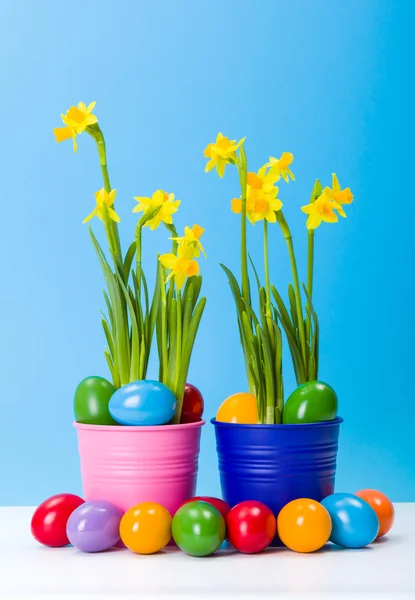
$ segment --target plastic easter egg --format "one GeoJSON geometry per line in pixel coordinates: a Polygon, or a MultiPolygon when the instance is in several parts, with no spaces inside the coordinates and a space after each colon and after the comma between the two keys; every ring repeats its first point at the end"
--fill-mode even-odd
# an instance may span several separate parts
{"type": "Polygon", "coordinates": [[[118,423],[112,418],[108,407],[110,398],[116,390],[114,386],[106,379],[98,376],[90,376],[81,381],[76,389],[74,397],[74,408],[75,418],[77,422],[81,423],[101,425],[117,425],[118,423]]]}
{"type": "Polygon", "coordinates": [[[33,515],[31,522],[31,531],[34,538],[41,544],[52,547],[61,547],[70,544],[66,531],[67,521],[74,510],[84,503],[84,500],[78,496],[73,494],[64,493],[55,495],[44,501],[36,510],[33,515]]]}
{"type": "Polygon", "coordinates": [[[215,507],[221,514],[226,521],[227,514],[231,509],[229,504],[223,500],[215,497],[203,496],[197,496],[187,500],[184,504],[188,504],[186,503],[197,501],[201,501],[209,503],[215,507]]]}
{"type": "Polygon", "coordinates": [[[222,403],[217,412],[216,421],[244,424],[258,424],[258,410],[255,396],[249,393],[242,392],[230,396],[222,403]]]}
{"type": "Polygon", "coordinates": [[[224,540],[226,531],[225,521],[219,511],[208,502],[194,501],[182,505],[174,515],[172,523],[172,530],[173,538],[179,548],[188,554],[194,556],[207,556],[215,552],[220,546],[224,540]]]}
{"type": "Polygon", "coordinates": [[[256,553],[261,551],[268,547],[275,535],[277,526],[275,517],[270,509],[264,504],[258,501],[244,501],[234,506],[228,514],[226,519],[228,540],[239,552],[248,553],[256,553]]]}
{"type": "Polygon", "coordinates": [[[141,380],[123,386],[114,393],[110,400],[109,406],[109,410],[113,418],[120,424],[133,426],[144,425],[148,426],[166,424],[171,420],[175,412],[176,406],[176,400],[172,391],[161,382],[150,380],[141,380]]]}
{"type": "Polygon", "coordinates": [[[77,508],[70,516],[67,523],[67,535],[72,545],[84,552],[99,552],[104,551],[117,544],[120,539],[119,528],[122,515],[122,511],[110,502],[103,500],[96,500],[87,502],[77,508]]]}
{"type": "Polygon", "coordinates": [[[332,522],[332,529],[330,540],[335,544],[348,548],[360,548],[372,543],[377,537],[379,530],[379,520],[373,508],[364,500],[352,494],[346,493],[335,493],[323,499],[322,504],[329,512],[332,522]]]}
{"type": "Polygon", "coordinates": [[[337,416],[338,405],[337,396],[333,388],[329,385],[320,381],[309,381],[296,388],[289,397],[286,402],[283,411],[283,424],[295,424],[321,422],[333,420],[337,416]]]}
{"type": "Polygon", "coordinates": [[[291,501],[283,507],[278,516],[277,521],[277,525],[278,535],[281,541],[289,548],[297,552],[306,553],[313,552],[324,546],[329,540],[332,528],[331,518],[327,510],[319,503],[311,499],[303,498],[291,501]]]}
{"type": "Polygon", "coordinates": [[[172,518],[168,510],[158,503],[152,502],[143,502],[131,508],[123,515],[120,525],[120,537],[125,546],[135,553],[142,554],[152,554],[157,552],[164,548],[169,542],[171,538],[171,524],[172,518]]]}
{"type": "Polygon", "coordinates": [[[197,422],[201,420],[204,408],[204,401],[201,393],[196,387],[191,384],[187,383],[184,392],[180,423],[190,423],[197,422]]]}
{"type": "Polygon", "coordinates": [[[386,495],[379,491],[372,489],[364,489],[356,492],[356,495],[369,503],[376,513],[379,520],[380,527],[379,528],[378,538],[383,536],[390,531],[393,525],[395,512],[393,504],[386,495]]]}

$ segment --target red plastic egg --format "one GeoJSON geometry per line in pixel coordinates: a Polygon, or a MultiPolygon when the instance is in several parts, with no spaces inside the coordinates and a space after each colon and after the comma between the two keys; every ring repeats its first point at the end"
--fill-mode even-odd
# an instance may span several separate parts
{"type": "Polygon", "coordinates": [[[272,541],[276,533],[277,526],[275,517],[270,509],[264,504],[258,501],[245,501],[238,504],[231,509],[227,516],[227,532],[228,541],[239,551],[245,553],[255,553],[264,550],[272,541]]]}
{"type": "Polygon", "coordinates": [[[61,547],[70,544],[66,531],[67,521],[74,510],[84,503],[84,500],[78,496],[73,494],[64,493],[53,496],[44,501],[36,510],[32,517],[31,526],[31,531],[34,538],[41,544],[52,547],[61,547]]]}
{"type": "Polygon", "coordinates": [[[214,506],[221,514],[226,521],[227,515],[231,509],[229,504],[223,500],[215,497],[203,496],[198,496],[190,499],[183,503],[184,504],[195,501],[201,501],[206,502],[214,506]]]}
{"type": "Polygon", "coordinates": [[[197,422],[201,420],[204,408],[204,403],[202,394],[194,385],[187,383],[184,392],[180,423],[190,423],[197,422]]]}

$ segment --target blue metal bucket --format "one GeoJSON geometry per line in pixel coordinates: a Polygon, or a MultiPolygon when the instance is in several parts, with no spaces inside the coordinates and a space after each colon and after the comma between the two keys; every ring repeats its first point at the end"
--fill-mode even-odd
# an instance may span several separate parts
{"type": "Polygon", "coordinates": [[[334,492],[336,465],[339,431],[343,419],[338,417],[332,421],[295,425],[249,425],[228,423],[211,420],[215,430],[221,487],[224,500],[233,506],[244,500],[258,500],[267,505],[277,517],[280,510],[291,500],[304,497],[319,501],[334,492]]]}

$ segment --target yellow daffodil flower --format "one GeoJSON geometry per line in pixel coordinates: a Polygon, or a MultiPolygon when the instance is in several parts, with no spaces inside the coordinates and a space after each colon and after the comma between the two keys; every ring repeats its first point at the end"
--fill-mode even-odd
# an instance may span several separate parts
{"type": "Polygon", "coordinates": [[[74,152],[76,152],[77,148],[76,136],[80,134],[90,125],[97,123],[99,119],[91,113],[97,102],[93,102],[86,106],[84,102],[79,102],[77,107],[75,106],[70,107],[65,115],[61,114],[61,117],[66,127],[55,128],[53,130],[57,142],[59,142],[72,138],[73,142],[74,152]]]}
{"type": "Polygon", "coordinates": [[[116,196],[116,190],[114,189],[107,193],[105,189],[103,188],[96,192],[95,191],[96,206],[92,212],[84,219],[83,223],[90,221],[95,215],[101,220],[103,220],[103,211],[105,206],[109,216],[112,220],[116,222],[120,222],[120,218],[118,214],[111,208],[114,203],[116,196]]]}
{"type": "Polygon", "coordinates": [[[219,132],[215,142],[209,144],[204,151],[204,156],[210,159],[206,165],[205,172],[209,172],[215,167],[220,177],[222,178],[224,174],[226,165],[237,160],[236,150],[242,145],[246,138],[241,139],[237,144],[235,140],[228,140],[230,139],[219,132]]]}
{"type": "Polygon", "coordinates": [[[333,223],[338,221],[338,217],[334,210],[340,211],[342,206],[332,199],[323,192],[315,201],[305,206],[303,206],[301,210],[305,213],[309,215],[306,225],[308,229],[315,229],[323,222],[333,223]]]}
{"type": "Polygon", "coordinates": [[[173,224],[172,214],[176,213],[181,202],[180,200],[175,200],[175,195],[172,193],[167,193],[162,190],[158,190],[150,197],[133,197],[139,203],[133,210],[134,213],[141,212],[146,213],[160,206],[160,208],[156,215],[145,223],[145,226],[149,226],[151,230],[155,230],[162,222],[166,224],[173,224]]]}
{"type": "MultiPolygon", "coordinates": [[[[277,197],[279,189],[275,186],[267,193],[265,193],[260,189],[255,188],[248,185],[247,188],[247,196],[246,203],[247,217],[252,224],[264,219],[271,223],[275,223],[277,219],[275,213],[282,209],[283,204],[279,198],[277,197]]],[[[242,211],[242,200],[236,198],[231,201],[231,209],[236,214],[240,214],[242,211]]]]}
{"type": "MultiPolygon", "coordinates": [[[[349,187],[342,190],[337,177],[334,172],[332,175],[332,188],[326,186],[323,191],[324,194],[340,205],[347,204],[351,204],[353,201],[353,195],[349,187]]],[[[341,205],[337,211],[341,216],[346,217],[346,215],[341,205]]]]}
{"type": "Polygon", "coordinates": [[[293,181],[295,179],[294,175],[289,167],[292,163],[294,159],[293,153],[287,152],[283,152],[279,159],[273,157],[269,157],[269,163],[265,166],[270,167],[270,172],[276,177],[275,181],[279,180],[281,176],[288,183],[290,177],[293,181]]]}
{"type": "Polygon", "coordinates": [[[177,256],[171,253],[161,255],[159,258],[160,263],[172,272],[170,274],[166,280],[166,284],[173,276],[177,287],[180,290],[183,286],[187,278],[197,275],[199,272],[199,265],[193,258],[193,248],[185,242],[179,243],[177,256]]]}
{"type": "Polygon", "coordinates": [[[203,253],[206,259],[206,254],[204,249],[200,241],[201,236],[204,232],[203,228],[196,224],[194,224],[193,228],[186,226],[184,229],[184,236],[178,237],[174,237],[170,238],[170,239],[179,243],[185,242],[191,247],[193,248],[193,257],[199,257],[201,252],[203,253]]]}
{"type": "Polygon", "coordinates": [[[263,165],[258,171],[257,173],[252,172],[248,172],[247,177],[247,183],[251,188],[263,191],[265,193],[269,193],[273,191],[275,182],[280,178],[275,172],[271,170],[267,171],[267,165],[263,165]]]}

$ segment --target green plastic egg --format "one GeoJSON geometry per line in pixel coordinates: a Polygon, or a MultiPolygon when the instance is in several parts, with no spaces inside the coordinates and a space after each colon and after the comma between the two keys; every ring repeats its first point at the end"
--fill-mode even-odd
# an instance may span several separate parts
{"type": "Polygon", "coordinates": [[[111,416],[108,408],[109,400],[116,390],[112,384],[104,378],[97,376],[90,376],[81,381],[76,389],[74,397],[74,408],[75,418],[77,422],[86,424],[105,425],[119,425],[111,416]]]}
{"type": "Polygon", "coordinates": [[[292,392],[285,404],[283,411],[283,424],[293,424],[310,423],[334,420],[337,414],[338,406],[337,396],[333,388],[329,385],[320,381],[310,381],[301,385],[292,392]]]}
{"type": "Polygon", "coordinates": [[[181,550],[190,555],[200,557],[209,555],[215,552],[224,540],[226,532],[226,528],[225,521],[219,510],[209,503],[202,501],[192,501],[182,505],[175,514],[172,521],[172,534],[174,540],[181,550]]]}

